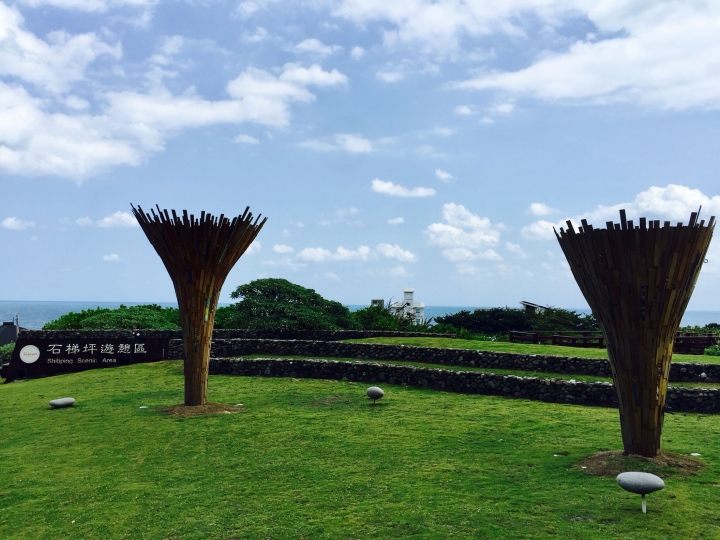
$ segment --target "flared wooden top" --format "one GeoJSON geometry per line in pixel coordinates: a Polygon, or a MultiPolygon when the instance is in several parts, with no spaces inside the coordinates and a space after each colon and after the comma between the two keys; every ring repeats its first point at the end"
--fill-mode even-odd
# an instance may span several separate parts
{"type": "Polygon", "coordinates": [[[212,271],[221,273],[229,271],[251,244],[267,220],[259,216],[254,220],[248,206],[243,214],[229,219],[222,214],[218,217],[202,211],[198,219],[183,209],[181,217],[173,210],[161,210],[157,207],[157,214],[153,208],[150,213],[144,212],[140,205],[136,208],[131,205],[133,213],[147,237],[161,258],[171,276],[188,271],[212,271]]]}

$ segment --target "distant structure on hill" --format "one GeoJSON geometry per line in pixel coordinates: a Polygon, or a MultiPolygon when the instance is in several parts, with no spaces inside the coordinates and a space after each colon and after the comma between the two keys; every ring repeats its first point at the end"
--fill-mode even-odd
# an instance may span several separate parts
{"type": "Polygon", "coordinates": [[[16,343],[18,336],[20,330],[25,330],[25,328],[19,327],[17,317],[16,320],[8,322],[3,322],[0,328],[0,346],[9,344],[10,343],[16,343]]]}
{"type": "Polygon", "coordinates": [[[521,301],[520,303],[524,311],[528,311],[530,312],[537,313],[541,312],[546,309],[549,309],[549,307],[540,305],[525,301],[521,301]]]}
{"type": "Polygon", "coordinates": [[[394,314],[414,319],[415,324],[421,324],[424,320],[424,303],[420,302],[415,302],[413,298],[414,293],[414,289],[403,289],[403,301],[391,302],[389,308],[394,314]]]}

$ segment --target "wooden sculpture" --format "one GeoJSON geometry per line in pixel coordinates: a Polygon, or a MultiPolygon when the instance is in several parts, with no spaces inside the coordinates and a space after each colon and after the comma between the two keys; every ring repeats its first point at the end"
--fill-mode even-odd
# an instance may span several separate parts
{"type": "Polygon", "coordinates": [[[578,285],[597,319],[604,334],[618,398],[624,453],[653,457],[660,451],[662,426],[674,337],[692,293],[712,237],[715,221],[714,215],[706,226],[704,221],[697,223],[698,213],[693,212],[687,226],[680,223],[673,227],[669,222],[639,220],[639,226],[627,220],[624,210],[620,210],[620,224],[606,223],[606,229],[595,229],[584,220],[577,232],[570,221],[556,235],[578,285]]]}
{"type": "Polygon", "coordinates": [[[132,210],[142,229],[162,260],[173,282],[178,302],[183,334],[184,350],[185,406],[205,405],[207,401],[207,385],[210,347],[216,309],[221,288],[229,272],[254,240],[267,219],[260,222],[260,216],[254,221],[248,207],[243,214],[230,220],[222,215],[217,218],[203,211],[198,219],[184,211],[181,219],[172,209],[172,219],[166,210],[148,214],[133,206],[132,210]]]}

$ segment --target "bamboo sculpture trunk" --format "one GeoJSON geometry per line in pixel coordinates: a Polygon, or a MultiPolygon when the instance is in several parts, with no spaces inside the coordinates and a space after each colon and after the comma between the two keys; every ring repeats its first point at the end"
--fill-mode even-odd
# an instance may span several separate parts
{"type": "Polygon", "coordinates": [[[171,209],[172,218],[166,210],[148,213],[133,206],[132,210],[144,232],[162,260],[174,284],[180,314],[185,355],[184,366],[185,391],[184,404],[190,406],[207,404],[207,384],[211,341],[216,309],[221,288],[229,272],[258,234],[267,218],[260,222],[260,216],[254,221],[248,207],[243,214],[230,220],[222,215],[217,218],[203,211],[198,219],[184,211],[181,218],[171,209]]]}
{"type": "Polygon", "coordinates": [[[620,224],[606,222],[606,229],[594,229],[585,219],[577,232],[569,220],[567,232],[563,227],[556,235],[580,289],[601,326],[607,345],[609,358],[618,399],[624,453],[653,457],[660,451],[665,404],[674,338],[696,282],[712,237],[715,221],[714,215],[706,226],[704,221],[697,223],[698,213],[692,213],[688,225],[671,226],[670,222],[648,221],[641,217],[638,225],[626,220],[625,211],[620,210],[620,224]]]}

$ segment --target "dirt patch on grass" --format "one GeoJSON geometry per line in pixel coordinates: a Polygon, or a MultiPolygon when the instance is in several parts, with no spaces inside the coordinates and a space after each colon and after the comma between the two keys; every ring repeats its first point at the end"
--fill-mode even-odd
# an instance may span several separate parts
{"type": "Polygon", "coordinates": [[[213,403],[197,406],[188,406],[181,404],[166,407],[162,407],[157,410],[171,416],[182,418],[190,418],[204,415],[219,414],[229,414],[241,412],[243,407],[235,405],[213,403]]]}
{"type": "Polygon", "coordinates": [[[348,403],[350,402],[349,398],[344,397],[340,395],[331,395],[333,396],[328,396],[317,400],[311,403],[311,405],[316,406],[323,406],[332,405],[340,403],[348,403]]]}
{"type": "Polygon", "coordinates": [[[662,475],[675,473],[685,476],[693,475],[707,466],[705,462],[690,456],[669,452],[664,452],[653,458],[648,458],[638,455],[624,455],[622,451],[603,451],[589,456],[572,466],[587,474],[595,476],[614,477],[623,472],[630,471],[639,471],[662,475]]]}

